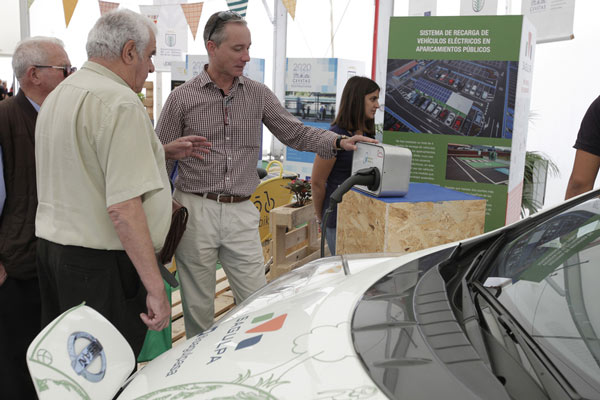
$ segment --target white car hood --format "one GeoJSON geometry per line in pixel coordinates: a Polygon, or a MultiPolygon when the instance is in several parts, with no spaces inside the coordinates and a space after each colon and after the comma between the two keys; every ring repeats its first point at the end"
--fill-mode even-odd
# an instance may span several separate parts
{"type": "Polygon", "coordinates": [[[288,279],[268,286],[217,325],[160,356],[136,374],[118,399],[225,398],[320,398],[385,398],[366,373],[353,347],[349,324],[356,304],[366,289],[379,278],[403,263],[418,257],[416,253],[400,258],[353,259],[349,263],[351,275],[345,275],[339,258],[323,259],[311,264],[318,265],[311,276],[305,279],[288,279]]]}

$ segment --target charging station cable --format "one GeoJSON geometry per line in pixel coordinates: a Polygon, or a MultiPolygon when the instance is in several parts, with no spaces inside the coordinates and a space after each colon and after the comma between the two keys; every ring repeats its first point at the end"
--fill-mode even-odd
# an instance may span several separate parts
{"type": "Polygon", "coordinates": [[[324,215],[322,222],[321,245],[321,257],[324,257],[324,250],[327,225],[327,220],[330,213],[337,208],[337,204],[341,202],[343,195],[351,189],[355,185],[362,185],[367,186],[369,190],[376,191],[379,187],[381,179],[381,173],[377,167],[371,167],[358,170],[341,184],[337,188],[330,197],[330,201],[329,206],[324,215]]]}

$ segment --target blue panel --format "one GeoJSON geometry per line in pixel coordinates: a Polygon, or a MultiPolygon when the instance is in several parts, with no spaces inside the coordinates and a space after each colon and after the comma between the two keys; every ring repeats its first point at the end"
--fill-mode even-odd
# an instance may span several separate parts
{"type": "Polygon", "coordinates": [[[364,195],[381,201],[387,203],[407,203],[430,202],[455,201],[460,200],[481,200],[482,198],[442,187],[437,185],[426,183],[410,183],[408,193],[403,197],[376,197],[354,189],[353,190],[364,195]]]}
{"type": "Polygon", "coordinates": [[[301,120],[303,123],[305,125],[322,129],[329,130],[329,129],[331,126],[329,122],[310,121],[306,120],[301,120]]]}
{"type": "Polygon", "coordinates": [[[329,58],[328,61],[328,71],[330,72],[334,72],[334,74],[337,70],[337,58],[329,58]]]}
{"type": "Polygon", "coordinates": [[[286,161],[302,162],[309,163],[313,163],[315,158],[315,154],[316,153],[299,151],[292,148],[288,147],[286,151],[286,161]]]}

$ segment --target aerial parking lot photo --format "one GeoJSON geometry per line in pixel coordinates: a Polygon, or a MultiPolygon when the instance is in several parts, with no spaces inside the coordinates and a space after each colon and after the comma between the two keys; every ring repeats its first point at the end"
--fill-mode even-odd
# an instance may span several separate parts
{"type": "Polygon", "coordinates": [[[475,137],[510,139],[512,138],[518,63],[509,61],[434,60],[407,60],[389,59],[387,68],[384,130],[423,133],[448,134],[475,137]],[[426,108],[421,106],[427,102],[426,108]]]}
{"type": "Polygon", "coordinates": [[[583,195],[508,226],[472,238],[408,254],[369,254],[328,257],[310,262],[273,281],[233,309],[215,325],[159,356],[127,379],[136,361],[121,335],[99,313],[83,305],[69,310],[46,327],[31,344],[26,357],[40,399],[113,399],[181,399],[584,399],[600,399],[600,314],[597,310],[600,299],[600,190],[583,195]]]}
{"type": "Polygon", "coordinates": [[[449,143],[447,147],[446,172],[445,179],[458,181],[508,185],[510,158],[511,153],[510,148],[490,145],[481,145],[457,144],[449,143]]]}

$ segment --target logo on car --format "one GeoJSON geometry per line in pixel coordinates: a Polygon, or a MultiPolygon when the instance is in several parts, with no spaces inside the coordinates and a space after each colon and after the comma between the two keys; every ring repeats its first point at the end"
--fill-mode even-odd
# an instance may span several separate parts
{"type": "MultiPolygon", "coordinates": [[[[273,318],[274,313],[269,313],[253,318],[251,324],[260,324],[249,329],[244,332],[252,334],[257,333],[261,333],[242,340],[238,342],[234,350],[235,351],[250,347],[262,341],[263,333],[276,331],[282,328],[288,313],[273,318]]],[[[227,331],[225,336],[219,341],[214,350],[215,354],[210,357],[208,364],[218,361],[229,348],[229,343],[233,341],[234,337],[240,334],[241,326],[246,323],[248,316],[244,316],[237,319],[232,327],[227,331]]]]}
{"type": "Polygon", "coordinates": [[[67,348],[71,361],[71,365],[74,371],[79,375],[91,382],[98,382],[103,379],[106,371],[106,356],[102,345],[95,337],[88,333],[79,331],[70,335],[68,339],[67,348]],[[101,364],[99,372],[91,372],[88,367],[99,357],[101,358],[101,364]],[[75,346],[76,343],[81,340],[89,342],[79,353],[76,353],[75,346]]]}
{"type": "Polygon", "coordinates": [[[288,314],[283,314],[275,318],[272,318],[274,314],[270,313],[265,315],[254,318],[250,323],[258,323],[267,320],[269,320],[251,329],[246,331],[246,333],[261,333],[261,334],[244,340],[239,343],[236,347],[236,351],[253,345],[258,343],[262,338],[262,333],[266,332],[270,332],[279,330],[283,325],[288,314]]]}

